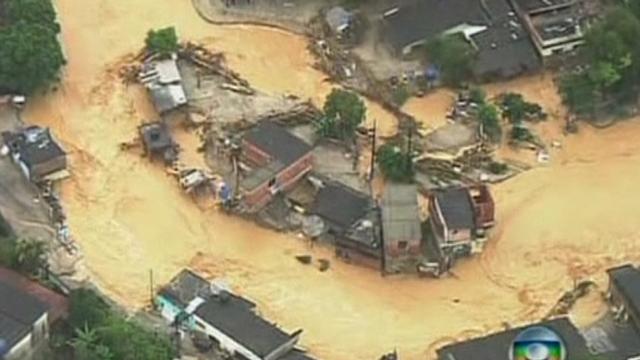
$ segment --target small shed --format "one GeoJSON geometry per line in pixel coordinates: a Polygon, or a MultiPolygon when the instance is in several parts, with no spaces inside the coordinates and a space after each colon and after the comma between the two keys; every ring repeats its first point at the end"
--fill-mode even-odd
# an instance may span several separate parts
{"type": "Polygon", "coordinates": [[[166,124],[162,122],[153,122],[144,124],[139,127],[139,130],[145,152],[145,154],[153,158],[161,158],[167,164],[173,163],[177,158],[177,145],[173,140],[166,124]]]}

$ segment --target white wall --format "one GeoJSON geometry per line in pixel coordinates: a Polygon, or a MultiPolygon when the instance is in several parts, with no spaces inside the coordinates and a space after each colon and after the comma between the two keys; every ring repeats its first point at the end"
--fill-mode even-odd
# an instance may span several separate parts
{"type": "Polygon", "coordinates": [[[31,348],[31,340],[32,338],[31,333],[29,333],[17,343],[14,346],[9,352],[3,359],[8,360],[17,360],[24,359],[26,355],[30,352],[31,348]]]}

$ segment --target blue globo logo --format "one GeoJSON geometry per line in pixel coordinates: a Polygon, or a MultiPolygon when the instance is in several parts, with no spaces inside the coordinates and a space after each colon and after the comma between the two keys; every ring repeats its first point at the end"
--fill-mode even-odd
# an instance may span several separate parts
{"type": "Polygon", "coordinates": [[[566,360],[566,349],[563,341],[557,333],[547,327],[535,326],[526,329],[519,333],[513,342],[510,351],[510,360],[566,360]]]}

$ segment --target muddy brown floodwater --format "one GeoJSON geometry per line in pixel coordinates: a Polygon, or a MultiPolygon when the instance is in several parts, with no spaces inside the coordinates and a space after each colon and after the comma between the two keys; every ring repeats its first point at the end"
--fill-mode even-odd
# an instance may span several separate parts
{"type": "MultiPolygon", "coordinates": [[[[564,141],[564,148],[549,167],[533,170],[495,188],[499,212],[498,225],[486,253],[456,266],[455,277],[439,280],[398,277],[383,278],[375,272],[334,261],[330,271],[321,274],[315,267],[299,265],[293,255],[308,253],[318,257],[332,258],[330,249],[308,249],[300,239],[267,231],[240,219],[228,217],[211,209],[202,209],[180,192],[174,181],[164,171],[133,152],[120,152],[117,144],[130,139],[139,123],[152,115],[140,88],[122,86],[109,70],[126,55],[138,49],[148,29],[175,24],[182,38],[202,41],[227,54],[231,66],[262,91],[277,93],[284,92],[320,101],[332,86],[314,69],[303,38],[280,31],[254,27],[214,27],[200,20],[187,0],[97,0],[93,1],[57,0],[69,62],[60,90],[31,103],[24,118],[51,127],[70,152],[72,178],[63,184],[62,195],[73,234],[82,250],[89,277],[110,296],[132,310],[149,303],[149,270],[153,270],[155,282],[161,284],[187,265],[212,277],[226,277],[236,290],[257,301],[263,314],[287,329],[305,328],[302,343],[321,360],[371,360],[396,347],[405,360],[426,359],[439,344],[501,328],[503,322],[520,323],[542,316],[574,278],[594,277],[601,283],[605,267],[626,260],[640,260],[640,226],[637,222],[640,199],[636,184],[640,183],[640,121],[631,121],[601,132],[585,129],[578,135],[564,141]]],[[[192,142],[187,148],[191,159],[196,153],[192,142]]],[[[373,115],[381,122],[388,114],[381,112],[373,115]]],[[[180,134],[182,141],[189,141],[188,134],[180,134]]]]}

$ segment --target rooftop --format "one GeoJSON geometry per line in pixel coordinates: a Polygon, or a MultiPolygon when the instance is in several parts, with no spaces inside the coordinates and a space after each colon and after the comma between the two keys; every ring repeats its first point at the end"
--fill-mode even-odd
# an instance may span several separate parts
{"type": "Polygon", "coordinates": [[[147,123],[140,126],[140,132],[146,147],[151,151],[163,150],[169,147],[173,146],[173,141],[170,133],[165,123],[161,122],[153,122],[151,123],[147,123]]]}
{"type": "Polygon", "coordinates": [[[205,298],[211,295],[210,284],[208,281],[198,275],[187,269],[184,269],[179,273],[165,286],[159,291],[159,295],[168,298],[178,305],[186,307],[197,297],[205,298]]]}
{"type": "Polygon", "coordinates": [[[11,285],[4,280],[0,280],[0,340],[4,341],[5,348],[0,347],[0,356],[3,350],[11,349],[17,342],[30,332],[32,326],[47,310],[47,306],[35,297],[17,287],[11,285]]]}
{"type": "Polygon", "coordinates": [[[265,166],[256,168],[250,171],[241,181],[240,187],[244,189],[249,191],[254,189],[273,178],[286,166],[279,161],[272,161],[265,166]]]}
{"type": "Polygon", "coordinates": [[[279,347],[290,340],[292,336],[279,329],[276,325],[270,323],[255,314],[253,307],[247,304],[253,304],[238,296],[225,292],[221,292],[220,295],[210,297],[207,301],[198,307],[195,312],[200,318],[247,348],[259,356],[266,356],[279,347]]]}
{"type": "Polygon", "coordinates": [[[563,340],[567,350],[567,359],[585,359],[590,355],[584,339],[575,326],[566,318],[561,318],[552,320],[513,329],[466,341],[459,342],[454,344],[445,346],[437,350],[437,354],[441,360],[508,360],[511,346],[513,341],[519,333],[528,327],[533,326],[540,326],[547,327],[557,333],[563,340]]]}
{"type": "Polygon", "coordinates": [[[561,7],[574,4],[578,1],[575,0],[515,0],[518,5],[524,10],[528,12],[532,12],[543,11],[549,9],[561,7]]]}
{"type": "Polygon", "coordinates": [[[629,264],[607,270],[613,284],[622,294],[626,299],[626,300],[636,313],[640,315],[640,269],[637,268],[629,264]]]}
{"type": "Polygon", "coordinates": [[[365,217],[372,206],[370,198],[365,194],[338,183],[330,182],[325,182],[325,186],[318,191],[315,202],[311,211],[315,214],[335,224],[345,230],[351,226],[357,221],[365,217]]]}
{"type": "Polygon", "coordinates": [[[271,121],[262,121],[256,126],[250,129],[244,136],[244,140],[260,149],[272,157],[272,160],[276,160],[287,166],[293,163],[311,151],[311,146],[290,132],[285,128],[271,121]]]}
{"type": "Polygon", "coordinates": [[[466,188],[450,188],[443,191],[437,191],[434,195],[447,227],[451,229],[470,229],[475,227],[473,204],[468,191],[466,188]]]}
{"type": "Polygon", "coordinates": [[[153,85],[149,87],[149,90],[156,110],[161,114],[176,108],[187,103],[186,95],[182,86],[178,84],[170,84],[168,85],[153,85]]]}
{"type": "Polygon", "coordinates": [[[383,233],[385,238],[389,238],[395,241],[410,241],[422,238],[421,233],[421,227],[417,197],[417,189],[415,185],[407,185],[391,184],[386,187],[382,201],[382,219],[383,233]]]}
{"type": "Polygon", "coordinates": [[[65,152],[53,138],[49,129],[42,128],[37,126],[32,126],[16,133],[3,133],[3,140],[16,152],[19,153],[20,157],[25,164],[30,167],[39,164],[44,163],[61,156],[65,156],[65,152]]]}

